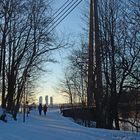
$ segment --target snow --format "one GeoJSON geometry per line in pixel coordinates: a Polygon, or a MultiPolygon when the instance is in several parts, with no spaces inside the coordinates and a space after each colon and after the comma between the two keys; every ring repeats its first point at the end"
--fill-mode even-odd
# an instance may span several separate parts
{"type": "Polygon", "coordinates": [[[3,123],[5,122],[0,121],[0,140],[140,140],[140,133],[125,132],[121,131],[110,130],[91,128],[87,128],[85,127],[75,123],[72,119],[61,116],[58,109],[52,109],[48,111],[46,116],[42,115],[43,116],[39,116],[37,110],[32,111],[26,119],[25,123],[22,122],[23,117],[21,113],[18,116],[18,120],[14,121],[8,117],[8,123],[3,123]]]}

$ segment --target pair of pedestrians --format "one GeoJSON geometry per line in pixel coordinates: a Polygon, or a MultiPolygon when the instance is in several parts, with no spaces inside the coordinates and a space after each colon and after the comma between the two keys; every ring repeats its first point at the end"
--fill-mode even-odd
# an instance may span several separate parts
{"type": "Polygon", "coordinates": [[[39,115],[43,114],[42,113],[42,109],[44,113],[44,114],[45,116],[48,108],[46,104],[43,106],[42,106],[41,102],[38,107],[39,115]]]}

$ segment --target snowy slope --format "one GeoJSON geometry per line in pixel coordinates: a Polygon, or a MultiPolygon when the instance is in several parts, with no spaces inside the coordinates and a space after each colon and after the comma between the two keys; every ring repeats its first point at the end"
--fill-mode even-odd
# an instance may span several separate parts
{"type": "Polygon", "coordinates": [[[22,121],[22,117],[20,114],[18,121],[14,121],[10,120],[6,123],[0,122],[0,140],[140,140],[140,134],[136,134],[129,132],[124,132],[108,130],[101,129],[87,128],[84,127],[74,123],[70,118],[66,118],[60,115],[58,110],[50,110],[45,117],[44,115],[40,116],[39,116],[37,111],[32,111],[32,112],[27,119],[26,117],[26,121],[24,124],[22,121]]]}

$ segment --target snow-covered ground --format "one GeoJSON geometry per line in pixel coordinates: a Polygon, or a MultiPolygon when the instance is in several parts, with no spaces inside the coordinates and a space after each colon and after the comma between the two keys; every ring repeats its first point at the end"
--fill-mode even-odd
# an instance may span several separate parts
{"type": "Polygon", "coordinates": [[[32,111],[26,119],[25,123],[22,122],[22,115],[19,115],[17,121],[13,121],[12,119],[8,119],[8,123],[3,123],[5,122],[0,121],[0,140],[140,140],[140,134],[136,133],[118,131],[108,130],[103,129],[87,128],[83,126],[81,126],[73,122],[70,118],[66,118],[62,116],[59,112],[59,110],[54,110],[54,109],[48,111],[46,116],[42,115],[43,116],[39,116],[37,111],[32,111]]]}

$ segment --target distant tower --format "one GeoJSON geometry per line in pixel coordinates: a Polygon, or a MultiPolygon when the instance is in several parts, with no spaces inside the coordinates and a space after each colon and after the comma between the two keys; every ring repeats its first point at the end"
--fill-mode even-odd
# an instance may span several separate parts
{"type": "Polygon", "coordinates": [[[51,95],[50,100],[50,105],[53,105],[53,97],[51,95]]]}
{"type": "Polygon", "coordinates": [[[46,96],[45,99],[46,105],[48,105],[48,96],[46,96]]]}
{"type": "Polygon", "coordinates": [[[42,100],[43,100],[41,95],[39,98],[39,104],[42,104],[42,100]]]}

